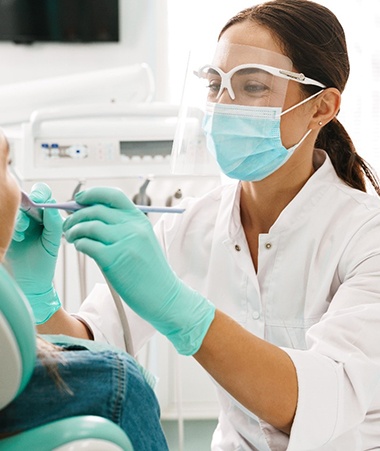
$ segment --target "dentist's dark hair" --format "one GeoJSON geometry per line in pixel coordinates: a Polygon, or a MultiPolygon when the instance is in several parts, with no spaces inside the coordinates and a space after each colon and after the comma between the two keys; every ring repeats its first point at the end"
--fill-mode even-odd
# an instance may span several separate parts
{"type": "MultiPolygon", "coordinates": [[[[256,23],[268,29],[285,53],[292,61],[297,70],[329,87],[336,87],[342,94],[349,76],[350,68],[344,31],[335,15],[327,8],[310,0],[272,0],[243,10],[228,21],[221,31],[219,37],[233,24],[249,21],[256,23]]],[[[379,181],[374,171],[357,152],[350,137],[336,117],[321,128],[316,141],[316,146],[323,149],[328,153],[338,175],[347,185],[366,192],[366,176],[380,197],[379,181]]],[[[319,88],[309,85],[301,85],[306,97],[316,92],[319,88]]]]}

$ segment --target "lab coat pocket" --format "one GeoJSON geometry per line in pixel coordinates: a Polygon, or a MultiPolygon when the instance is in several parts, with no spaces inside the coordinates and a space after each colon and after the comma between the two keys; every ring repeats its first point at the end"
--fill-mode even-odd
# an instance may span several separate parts
{"type": "Polygon", "coordinates": [[[306,338],[306,334],[310,327],[317,323],[320,319],[320,317],[316,318],[309,318],[299,322],[299,324],[287,324],[284,326],[288,339],[288,347],[296,349],[305,350],[307,349],[306,338]]]}
{"type": "Polygon", "coordinates": [[[267,323],[266,337],[268,341],[275,343],[279,346],[303,350],[307,350],[306,339],[306,334],[310,327],[317,323],[320,319],[320,317],[315,317],[311,318],[294,320],[285,320],[273,321],[269,324],[267,323]]]}

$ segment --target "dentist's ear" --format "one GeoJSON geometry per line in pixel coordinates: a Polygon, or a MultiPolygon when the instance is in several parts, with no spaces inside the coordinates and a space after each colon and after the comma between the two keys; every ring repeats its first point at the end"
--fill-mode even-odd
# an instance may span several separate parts
{"type": "Polygon", "coordinates": [[[335,88],[326,88],[317,98],[315,104],[315,112],[311,120],[310,125],[310,129],[319,129],[320,127],[325,125],[333,119],[338,113],[340,108],[341,100],[341,94],[339,90],[335,88]]]}

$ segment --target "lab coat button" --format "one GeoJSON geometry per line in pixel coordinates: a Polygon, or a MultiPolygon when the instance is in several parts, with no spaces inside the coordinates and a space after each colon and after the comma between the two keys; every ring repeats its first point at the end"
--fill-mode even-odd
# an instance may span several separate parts
{"type": "Polygon", "coordinates": [[[252,318],[256,320],[260,318],[260,314],[259,311],[254,310],[253,312],[252,310],[252,318]]]}
{"type": "Polygon", "coordinates": [[[241,249],[241,248],[237,243],[235,246],[235,250],[239,252],[241,249]]]}
{"type": "Polygon", "coordinates": [[[266,249],[270,249],[272,246],[272,244],[270,243],[266,243],[265,245],[266,249]]]}

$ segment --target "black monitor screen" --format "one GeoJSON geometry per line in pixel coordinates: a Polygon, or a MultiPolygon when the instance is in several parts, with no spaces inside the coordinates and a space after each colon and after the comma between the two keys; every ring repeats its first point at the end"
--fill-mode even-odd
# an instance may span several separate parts
{"type": "Polygon", "coordinates": [[[18,43],[31,43],[35,41],[48,42],[119,42],[119,0],[0,0],[0,41],[12,41],[18,43]]]}

